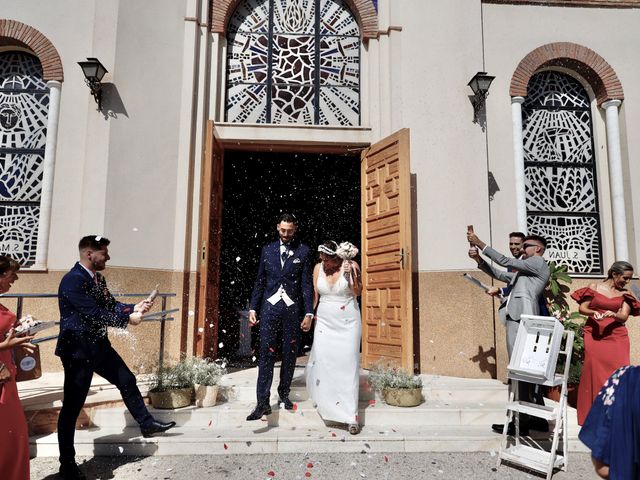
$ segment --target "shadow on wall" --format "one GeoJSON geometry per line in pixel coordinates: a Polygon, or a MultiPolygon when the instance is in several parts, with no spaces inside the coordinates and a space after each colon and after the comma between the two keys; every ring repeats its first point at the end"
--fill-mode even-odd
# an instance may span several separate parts
{"type": "Polygon", "coordinates": [[[102,83],[102,101],[101,99],[102,107],[101,112],[103,115],[105,120],[112,118],[117,119],[119,115],[123,115],[128,118],[128,114],[124,105],[121,97],[115,84],[111,83],[102,83]]]}
{"type": "Polygon", "coordinates": [[[489,372],[492,378],[497,378],[496,351],[494,347],[491,348],[485,351],[481,344],[478,348],[478,353],[474,356],[470,358],[471,361],[478,364],[478,366],[481,372],[489,372]]]}

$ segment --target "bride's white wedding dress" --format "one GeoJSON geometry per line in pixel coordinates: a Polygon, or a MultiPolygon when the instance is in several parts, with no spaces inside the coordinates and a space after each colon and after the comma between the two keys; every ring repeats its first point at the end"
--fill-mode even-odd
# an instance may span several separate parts
{"type": "Polygon", "coordinates": [[[350,424],[359,423],[358,418],[359,363],[361,332],[361,317],[357,300],[351,291],[345,277],[342,273],[334,285],[330,285],[321,265],[317,281],[317,290],[320,296],[314,333],[313,344],[306,370],[306,383],[309,394],[319,413],[324,420],[350,424]]]}

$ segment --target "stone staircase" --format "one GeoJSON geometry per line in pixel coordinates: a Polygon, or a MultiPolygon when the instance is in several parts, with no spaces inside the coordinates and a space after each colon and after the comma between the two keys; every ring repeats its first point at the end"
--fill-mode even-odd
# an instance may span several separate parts
{"type": "MultiPolygon", "coordinates": [[[[256,368],[244,370],[225,376],[216,406],[209,408],[188,407],[176,410],[151,409],[154,416],[163,421],[176,421],[177,426],[162,436],[146,439],[142,437],[136,423],[119,400],[118,391],[100,378],[96,378],[76,435],[76,454],[83,456],[106,455],[162,455],[315,452],[402,452],[435,451],[444,452],[497,451],[501,436],[490,431],[491,423],[504,423],[507,387],[497,380],[471,379],[423,375],[423,402],[419,407],[405,408],[388,406],[369,390],[364,372],[361,376],[359,414],[363,427],[360,435],[349,435],[344,425],[333,425],[322,420],[308,398],[304,382],[304,367],[297,367],[290,398],[296,405],[295,411],[278,409],[275,385],[272,391],[273,413],[261,421],[247,422],[245,418],[255,405],[256,368]]],[[[21,397],[34,434],[31,438],[32,455],[40,456],[58,456],[56,435],[54,431],[61,395],[52,385],[55,380],[50,378],[48,387],[21,388],[21,397]]],[[[575,410],[569,408],[569,446],[571,451],[587,451],[578,439],[575,410]]],[[[144,395],[148,387],[142,377],[139,384],[144,395]]],[[[546,435],[533,441],[545,441],[546,435]]]]}

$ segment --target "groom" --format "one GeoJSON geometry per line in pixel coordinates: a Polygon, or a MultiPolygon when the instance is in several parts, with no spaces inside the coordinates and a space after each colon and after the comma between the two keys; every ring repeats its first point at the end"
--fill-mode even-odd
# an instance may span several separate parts
{"type": "Polygon", "coordinates": [[[288,411],[294,408],[289,398],[290,387],[295,367],[301,324],[305,317],[313,317],[312,259],[308,247],[296,241],[297,219],[291,214],[282,214],[276,226],[280,239],[263,247],[256,279],[251,298],[249,316],[250,326],[260,323],[260,344],[259,369],[257,387],[257,405],[246,420],[256,420],[271,413],[271,408],[269,403],[275,358],[278,349],[282,347],[282,360],[278,390],[280,401],[288,411]]]}

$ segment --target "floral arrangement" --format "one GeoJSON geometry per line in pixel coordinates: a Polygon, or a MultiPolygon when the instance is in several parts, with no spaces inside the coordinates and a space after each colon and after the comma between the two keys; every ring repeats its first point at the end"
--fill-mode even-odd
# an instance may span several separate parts
{"type": "Polygon", "coordinates": [[[345,242],[340,243],[336,251],[338,257],[344,260],[351,260],[357,255],[359,251],[356,246],[349,242],[345,241],[345,242]]]}
{"type": "Polygon", "coordinates": [[[375,364],[370,371],[368,377],[368,384],[376,391],[382,391],[389,388],[406,389],[422,388],[422,381],[421,377],[412,374],[399,367],[380,361],[375,364]]]}
{"type": "Polygon", "coordinates": [[[223,359],[214,362],[210,360],[196,357],[189,357],[169,366],[164,366],[151,375],[151,380],[150,391],[159,392],[184,388],[192,388],[194,384],[211,385],[216,385],[224,374],[226,374],[226,363],[223,359]]]}

